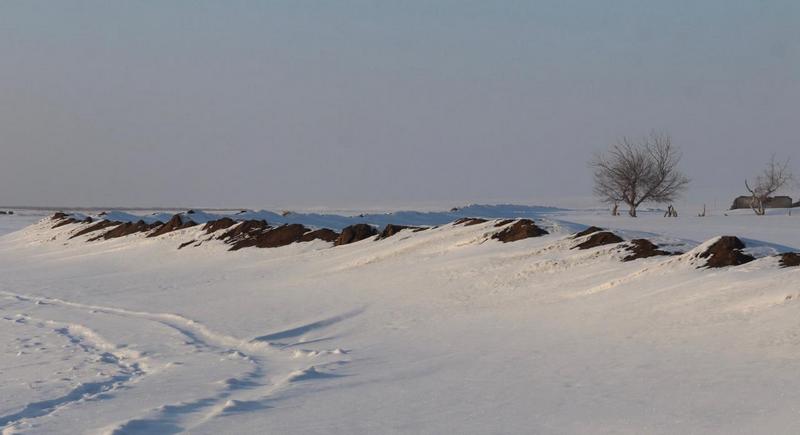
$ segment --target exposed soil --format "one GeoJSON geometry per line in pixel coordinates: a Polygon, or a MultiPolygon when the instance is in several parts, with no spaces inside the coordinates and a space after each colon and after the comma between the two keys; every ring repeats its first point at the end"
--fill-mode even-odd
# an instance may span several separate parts
{"type": "Polygon", "coordinates": [[[52,226],[52,229],[58,228],[66,225],[75,223],[79,223],[80,221],[74,218],[71,217],[59,220],[56,224],[52,226]]]}
{"type": "Polygon", "coordinates": [[[623,258],[624,262],[632,261],[638,259],[656,256],[674,255],[676,254],[667,251],[659,250],[657,245],[646,239],[635,239],[630,241],[626,249],[630,254],[623,258]]]}
{"type": "Polygon", "coordinates": [[[155,237],[172,232],[178,230],[188,228],[197,225],[195,222],[188,218],[184,220],[179,214],[176,214],[166,223],[162,225],[152,233],[147,236],[150,237],[155,237]]]}
{"type": "Polygon", "coordinates": [[[740,251],[746,247],[744,243],[739,238],[732,236],[723,236],[718,241],[713,244],[705,251],[698,256],[701,258],[708,258],[705,267],[714,268],[718,268],[730,266],[734,266],[744,264],[754,260],[755,258],[740,251]]]}
{"type": "Polygon", "coordinates": [[[590,227],[573,235],[573,238],[578,238],[592,234],[598,232],[604,231],[604,229],[602,228],[597,227],[593,226],[590,226],[590,227]]]}
{"type": "Polygon", "coordinates": [[[606,245],[620,243],[624,241],[622,238],[613,233],[606,231],[592,233],[590,237],[585,241],[573,247],[573,249],[577,248],[578,249],[583,250],[601,246],[606,245]]]}
{"type": "Polygon", "coordinates": [[[207,234],[211,234],[217,231],[229,228],[237,223],[232,218],[224,217],[220,219],[207,222],[203,227],[203,229],[207,234]]]}
{"type": "Polygon", "coordinates": [[[305,242],[319,239],[328,242],[334,242],[339,237],[339,233],[332,230],[326,228],[322,228],[305,233],[302,237],[300,241],[305,242]]]}
{"type": "Polygon", "coordinates": [[[378,236],[375,240],[384,239],[390,237],[405,229],[418,230],[420,229],[420,227],[399,225],[392,224],[388,224],[378,236]]]}
{"type": "Polygon", "coordinates": [[[253,236],[233,243],[230,249],[232,251],[238,250],[247,247],[270,248],[278,247],[301,241],[303,235],[310,230],[301,224],[287,224],[257,234],[253,236]]]}
{"type": "Polygon", "coordinates": [[[540,228],[530,219],[521,219],[504,229],[492,235],[491,238],[506,243],[525,239],[533,237],[540,237],[549,233],[545,230],[540,228]]]}
{"type": "Polygon", "coordinates": [[[127,222],[117,226],[109,231],[88,240],[93,241],[101,239],[107,240],[122,237],[133,234],[143,232],[148,232],[159,227],[163,224],[159,221],[149,224],[145,223],[142,219],[134,223],[127,222]]]}
{"type": "Polygon", "coordinates": [[[482,218],[461,218],[455,221],[454,220],[454,225],[458,225],[469,226],[475,225],[487,222],[487,220],[482,218]]]}
{"type": "Polygon", "coordinates": [[[791,252],[787,253],[780,254],[780,263],[781,267],[795,267],[800,266],[800,253],[791,252]]]}
{"type": "Polygon", "coordinates": [[[230,244],[253,237],[269,229],[269,226],[265,220],[248,220],[242,222],[224,233],[218,237],[219,240],[223,240],[230,244]]]}
{"type": "Polygon", "coordinates": [[[72,239],[89,233],[108,228],[113,226],[117,226],[122,224],[121,222],[102,220],[92,225],[77,232],[69,238],[72,239]]]}
{"type": "Polygon", "coordinates": [[[367,224],[356,224],[344,228],[342,232],[334,243],[336,246],[349,244],[377,235],[377,231],[375,227],[367,224]]]}
{"type": "Polygon", "coordinates": [[[505,219],[498,222],[494,225],[497,228],[502,227],[511,223],[514,222],[514,219],[505,219]]]}

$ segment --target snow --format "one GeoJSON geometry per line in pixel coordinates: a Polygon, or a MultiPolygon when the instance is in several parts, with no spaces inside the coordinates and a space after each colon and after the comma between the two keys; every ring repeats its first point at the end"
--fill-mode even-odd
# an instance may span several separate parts
{"type": "MultiPolygon", "coordinates": [[[[47,219],[0,237],[0,427],[7,433],[350,433],[795,433],[798,425],[800,350],[798,268],[780,268],[772,254],[800,248],[797,217],[744,215],[666,218],[645,211],[640,218],[612,217],[596,212],[530,207],[477,207],[457,212],[373,214],[362,217],[295,213],[282,217],[312,226],[341,226],[354,222],[441,225],[423,232],[403,231],[391,238],[336,247],[319,240],[271,249],[250,248],[231,252],[219,240],[177,250],[182,242],[207,238],[197,226],[151,239],[138,235],[87,243],[88,236],[68,239],[84,223],[56,228],[47,219]],[[607,227],[627,238],[643,236],[687,251],[684,255],[624,262],[616,244],[576,251],[570,234],[589,225],[607,227]],[[456,216],[531,217],[551,235],[505,244],[490,239],[495,222],[464,227],[445,224],[456,216]],[[719,235],[741,235],[757,261],[726,269],[697,269],[696,251],[719,235]]],[[[198,220],[219,214],[197,212],[198,220]]]]}

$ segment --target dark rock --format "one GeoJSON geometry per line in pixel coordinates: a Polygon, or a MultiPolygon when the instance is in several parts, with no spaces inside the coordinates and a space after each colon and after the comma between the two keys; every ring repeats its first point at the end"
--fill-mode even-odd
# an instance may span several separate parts
{"type": "Polygon", "coordinates": [[[456,225],[471,226],[487,222],[487,220],[482,218],[461,218],[453,222],[454,225],[456,225]]]}
{"type": "Polygon", "coordinates": [[[5,211],[0,210],[0,215],[6,215],[9,214],[5,211]]]}
{"type": "Polygon", "coordinates": [[[92,225],[81,230],[72,235],[70,238],[71,239],[90,233],[96,231],[108,228],[113,226],[117,226],[122,224],[121,222],[102,220],[93,225],[92,225]]]}
{"type": "Polygon", "coordinates": [[[301,241],[303,235],[310,230],[301,224],[287,224],[257,234],[251,237],[237,241],[231,245],[230,251],[233,251],[252,246],[260,248],[271,248],[278,247],[301,241]]]}
{"type": "Polygon", "coordinates": [[[14,213],[14,211],[8,211],[7,214],[9,215],[13,215],[14,213]]]}
{"type": "Polygon", "coordinates": [[[342,232],[334,243],[336,246],[349,244],[377,235],[377,231],[373,226],[366,224],[356,224],[344,228],[342,232]]]}
{"type": "Polygon", "coordinates": [[[188,228],[197,225],[195,222],[187,218],[184,222],[184,219],[178,214],[176,214],[166,223],[162,225],[158,228],[152,233],[147,236],[150,237],[155,237],[160,236],[164,234],[178,230],[188,228]]]}
{"type": "Polygon", "coordinates": [[[577,233],[572,237],[574,238],[578,238],[586,236],[597,232],[604,231],[604,229],[598,227],[592,226],[590,226],[590,227],[584,230],[577,233]]]}
{"type": "Polygon", "coordinates": [[[269,229],[269,226],[265,220],[248,220],[242,222],[224,233],[218,237],[219,240],[223,240],[230,244],[253,237],[269,229]]]}
{"type": "Polygon", "coordinates": [[[492,235],[491,238],[506,243],[526,239],[526,238],[537,237],[548,234],[546,230],[539,228],[531,219],[521,219],[504,229],[492,235]]]}
{"type": "Polygon", "coordinates": [[[196,213],[195,210],[191,209],[187,211],[186,214],[194,214],[196,213]]]}
{"type": "Polygon", "coordinates": [[[578,249],[583,250],[601,246],[606,245],[620,243],[624,241],[621,237],[618,236],[613,233],[605,231],[597,232],[591,234],[587,240],[573,247],[573,249],[577,248],[578,249]]]}
{"type": "Polygon", "coordinates": [[[384,239],[392,236],[405,229],[418,230],[420,229],[420,227],[410,226],[397,225],[393,224],[388,224],[378,236],[376,240],[384,239]]]}
{"type": "Polygon", "coordinates": [[[133,234],[143,232],[149,232],[163,224],[160,222],[156,222],[149,224],[145,223],[142,219],[134,223],[127,222],[117,226],[112,229],[111,230],[93,238],[89,239],[89,241],[93,241],[101,239],[107,240],[122,237],[133,234]]]}
{"type": "Polygon", "coordinates": [[[332,230],[325,228],[312,231],[306,233],[302,236],[300,241],[306,242],[319,239],[328,242],[334,242],[339,237],[339,233],[332,230]]]}
{"type": "Polygon", "coordinates": [[[207,234],[211,234],[222,229],[226,229],[236,224],[236,221],[228,217],[223,217],[223,218],[207,222],[203,227],[203,229],[207,234]]]}
{"type": "Polygon", "coordinates": [[[786,253],[780,254],[780,263],[781,267],[795,267],[800,266],[800,253],[789,252],[791,253],[786,253]]]}
{"type": "Polygon", "coordinates": [[[705,266],[709,268],[719,268],[729,266],[734,266],[744,264],[754,260],[753,257],[742,252],[746,245],[739,239],[733,236],[724,236],[714,243],[705,251],[699,254],[699,257],[708,259],[705,266]]]}
{"type": "Polygon", "coordinates": [[[69,218],[70,215],[60,211],[55,213],[51,216],[51,220],[60,220],[64,219],[69,218]]]}
{"type": "Polygon", "coordinates": [[[635,239],[630,241],[626,249],[629,253],[622,261],[627,262],[643,258],[647,258],[655,256],[675,255],[675,254],[667,251],[659,250],[657,245],[646,239],[635,239]]]}

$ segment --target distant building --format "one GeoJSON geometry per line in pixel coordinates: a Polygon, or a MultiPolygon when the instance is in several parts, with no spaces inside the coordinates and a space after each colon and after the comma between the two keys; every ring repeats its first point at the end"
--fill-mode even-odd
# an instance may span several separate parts
{"type": "MultiPolygon", "coordinates": [[[[790,208],[794,206],[800,205],[800,202],[796,204],[792,204],[792,198],[787,196],[769,197],[765,205],[766,208],[790,208]]],[[[740,209],[747,209],[751,208],[752,202],[752,196],[739,196],[734,201],[731,207],[731,210],[740,209]]]]}

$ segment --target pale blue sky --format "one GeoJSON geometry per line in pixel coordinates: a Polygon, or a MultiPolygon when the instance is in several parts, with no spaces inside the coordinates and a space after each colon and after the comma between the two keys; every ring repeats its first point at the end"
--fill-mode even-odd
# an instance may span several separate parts
{"type": "Polygon", "coordinates": [[[652,129],[669,131],[685,154],[684,169],[694,181],[688,198],[697,202],[727,201],[741,190],[744,175],[756,172],[772,152],[800,160],[800,140],[795,132],[800,115],[800,2],[794,1],[385,1],[19,1],[0,1],[0,204],[61,205],[324,206],[515,201],[553,203],[557,197],[577,198],[592,194],[587,159],[622,135],[645,135],[652,129]]]}

